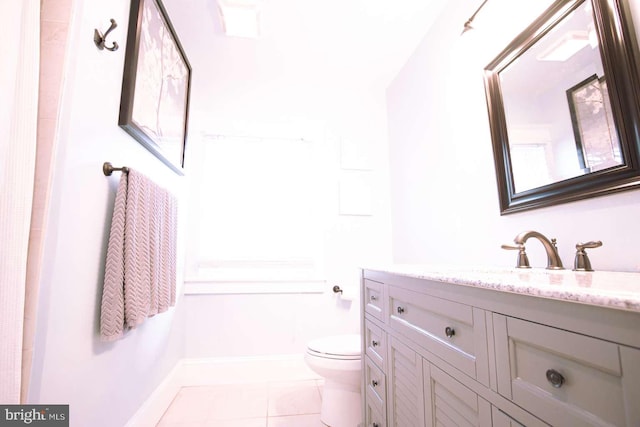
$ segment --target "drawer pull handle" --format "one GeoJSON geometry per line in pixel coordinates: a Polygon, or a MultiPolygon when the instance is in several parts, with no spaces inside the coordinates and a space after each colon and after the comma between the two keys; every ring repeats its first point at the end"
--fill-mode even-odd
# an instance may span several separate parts
{"type": "Polygon", "coordinates": [[[400,306],[398,306],[397,309],[397,313],[400,314],[404,313],[405,311],[404,307],[400,306]]]}
{"type": "Polygon", "coordinates": [[[455,329],[451,327],[447,326],[445,329],[445,334],[448,338],[452,338],[455,334],[455,329]]]}
{"type": "Polygon", "coordinates": [[[374,380],[371,381],[372,387],[376,387],[378,385],[378,381],[374,380]]]}
{"type": "Polygon", "coordinates": [[[546,377],[553,387],[558,388],[559,388],[564,384],[565,380],[565,379],[562,374],[557,371],[553,369],[550,369],[546,371],[546,377]]]}
{"type": "Polygon", "coordinates": [[[377,296],[373,295],[371,295],[370,298],[371,301],[376,301],[378,299],[377,296]]]}
{"type": "Polygon", "coordinates": [[[379,344],[379,342],[374,340],[372,342],[372,347],[377,347],[379,344]]]}

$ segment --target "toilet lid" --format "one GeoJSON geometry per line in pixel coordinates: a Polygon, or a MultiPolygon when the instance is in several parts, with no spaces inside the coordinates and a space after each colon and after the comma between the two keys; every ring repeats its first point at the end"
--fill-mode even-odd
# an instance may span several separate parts
{"type": "Polygon", "coordinates": [[[361,354],[361,338],[359,334],[352,334],[350,335],[342,335],[325,337],[310,341],[308,344],[308,349],[317,353],[338,356],[355,356],[359,357],[361,354]]]}

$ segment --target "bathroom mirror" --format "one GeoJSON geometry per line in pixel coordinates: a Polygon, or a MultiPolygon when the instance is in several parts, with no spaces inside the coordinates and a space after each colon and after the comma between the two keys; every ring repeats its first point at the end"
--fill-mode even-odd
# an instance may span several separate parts
{"type": "Polygon", "coordinates": [[[637,188],[640,184],[640,93],[637,45],[628,5],[624,0],[558,0],[512,42],[485,69],[485,84],[499,194],[501,215],[637,188]]]}

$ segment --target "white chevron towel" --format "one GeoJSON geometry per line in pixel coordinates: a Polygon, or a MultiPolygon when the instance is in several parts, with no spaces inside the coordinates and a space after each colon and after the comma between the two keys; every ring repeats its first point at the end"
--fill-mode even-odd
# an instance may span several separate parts
{"type": "Polygon", "coordinates": [[[175,304],[177,223],[177,202],[174,196],[137,171],[130,169],[128,173],[123,173],[117,190],[107,251],[103,292],[102,296],[100,333],[102,341],[112,341],[121,337],[126,329],[134,328],[148,317],[165,311],[175,304]]]}

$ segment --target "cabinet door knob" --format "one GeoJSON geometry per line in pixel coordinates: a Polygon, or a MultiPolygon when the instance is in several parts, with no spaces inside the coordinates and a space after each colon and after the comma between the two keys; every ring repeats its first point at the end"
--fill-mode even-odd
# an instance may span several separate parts
{"type": "Polygon", "coordinates": [[[379,342],[374,340],[372,342],[372,346],[375,347],[377,347],[379,344],[379,342]]]}
{"type": "Polygon", "coordinates": [[[379,427],[379,424],[378,423],[374,423],[373,422],[372,427],[379,427]]]}
{"type": "Polygon", "coordinates": [[[448,338],[452,338],[455,334],[455,329],[449,326],[448,325],[445,329],[445,334],[448,338]]]}
{"type": "Polygon", "coordinates": [[[377,296],[373,295],[371,295],[370,298],[371,301],[376,301],[378,299],[377,296]]]}
{"type": "Polygon", "coordinates": [[[398,306],[397,309],[397,313],[400,314],[404,313],[405,311],[404,307],[400,306],[398,306]]]}
{"type": "Polygon", "coordinates": [[[378,381],[374,380],[372,380],[371,383],[373,387],[376,387],[378,385],[378,381]]]}
{"type": "Polygon", "coordinates": [[[546,377],[553,387],[558,388],[559,388],[564,384],[565,380],[565,379],[562,374],[557,371],[553,369],[550,369],[546,371],[546,377]]]}

